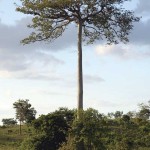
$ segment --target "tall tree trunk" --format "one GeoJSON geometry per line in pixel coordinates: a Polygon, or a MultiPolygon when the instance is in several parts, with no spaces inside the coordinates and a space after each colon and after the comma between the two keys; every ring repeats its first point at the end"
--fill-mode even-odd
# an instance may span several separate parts
{"type": "Polygon", "coordinates": [[[83,109],[83,81],[82,66],[82,23],[83,22],[79,21],[78,28],[78,118],[80,118],[80,111],[84,110],[83,109]]]}

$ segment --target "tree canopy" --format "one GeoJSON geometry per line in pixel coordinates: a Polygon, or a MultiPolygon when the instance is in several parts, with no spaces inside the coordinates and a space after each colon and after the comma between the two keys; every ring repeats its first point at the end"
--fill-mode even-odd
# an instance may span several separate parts
{"type": "Polygon", "coordinates": [[[20,120],[19,121],[28,123],[35,119],[36,111],[33,107],[31,107],[32,105],[30,104],[28,99],[24,100],[20,99],[14,103],[13,104],[13,105],[16,110],[16,119],[20,120]]]}
{"type": "Polygon", "coordinates": [[[22,143],[22,147],[21,150],[33,149],[34,150],[50,150],[48,149],[54,150],[58,149],[63,142],[66,142],[66,138],[68,134],[68,132],[71,127],[74,117],[74,110],[70,110],[66,108],[60,108],[60,109],[46,115],[42,115],[37,119],[32,122],[33,127],[36,131],[36,136],[32,137],[26,141],[22,143]]]}
{"type": "Polygon", "coordinates": [[[36,29],[36,32],[34,32],[27,38],[22,41],[25,44],[32,42],[45,40],[52,40],[57,38],[62,35],[66,28],[70,23],[81,24],[83,28],[83,34],[84,38],[88,38],[88,42],[92,43],[96,40],[106,38],[109,43],[117,43],[119,39],[124,42],[128,42],[128,35],[133,27],[133,22],[139,21],[139,18],[134,16],[133,12],[125,9],[121,8],[121,5],[128,0],[72,0],[19,0],[22,2],[22,6],[18,6],[16,10],[25,14],[29,14],[33,16],[32,23],[34,23],[28,26],[28,27],[36,29]]]}

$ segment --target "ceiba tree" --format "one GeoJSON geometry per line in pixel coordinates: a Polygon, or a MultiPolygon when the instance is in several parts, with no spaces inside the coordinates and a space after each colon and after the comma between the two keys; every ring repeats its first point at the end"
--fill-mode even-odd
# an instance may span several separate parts
{"type": "Polygon", "coordinates": [[[16,10],[25,14],[29,14],[33,16],[32,23],[27,27],[35,29],[26,39],[22,40],[22,44],[27,44],[38,41],[52,41],[56,39],[61,36],[66,29],[69,24],[74,24],[78,26],[78,110],[83,110],[83,86],[82,63],[82,42],[85,41],[88,43],[92,43],[96,40],[101,40],[105,39],[107,42],[107,44],[116,44],[119,42],[128,42],[128,36],[133,27],[133,23],[139,21],[139,18],[134,16],[134,12],[127,10],[125,10],[122,6],[123,3],[130,0],[21,0],[21,6],[17,6],[16,10]]]}

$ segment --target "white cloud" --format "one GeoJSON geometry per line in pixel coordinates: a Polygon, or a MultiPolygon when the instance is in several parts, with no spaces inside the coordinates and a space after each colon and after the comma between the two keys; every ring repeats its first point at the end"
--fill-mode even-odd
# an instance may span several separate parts
{"type": "Polygon", "coordinates": [[[150,46],[146,46],[142,45],[140,46],[142,47],[136,46],[132,44],[124,45],[121,44],[117,45],[111,45],[105,46],[103,45],[99,45],[95,47],[96,51],[97,54],[103,56],[108,56],[106,55],[115,56],[125,60],[132,59],[142,59],[149,58],[150,56],[150,52],[149,50],[150,46]]]}
{"type": "Polygon", "coordinates": [[[32,18],[28,17],[20,20],[16,22],[16,25],[12,26],[8,26],[1,23],[0,24],[0,34],[1,32],[0,41],[0,70],[3,71],[9,71],[11,72],[16,71],[25,70],[36,64],[38,64],[38,66],[44,65],[45,66],[50,64],[54,66],[54,65],[59,64],[63,64],[65,63],[61,60],[57,59],[54,55],[51,54],[51,52],[56,52],[64,49],[68,47],[68,48],[74,46],[76,39],[75,28],[71,25],[69,28],[62,37],[61,37],[56,41],[52,43],[47,43],[41,42],[33,43],[24,46],[20,44],[20,40],[24,39],[26,37],[30,34],[31,30],[26,27],[26,25],[30,23],[32,18]],[[69,31],[71,30],[72,32],[69,31]]]}
{"type": "MultiPolygon", "coordinates": [[[[61,60],[59,60],[52,55],[47,56],[41,53],[41,51],[48,52],[56,52],[61,50],[68,49],[74,47],[76,47],[77,41],[77,34],[75,26],[71,24],[63,35],[62,37],[58,38],[55,42],[46,44],[43,42],[31,43],[33,44],[23,46],[20,44],[20,40],[21,40],[29,35],[31,31],[27,26],[31,21],[31,17],[27,17],[20,20],[16,21],[16,24],[13,26],[8,26],[1,23],[0,24],[0,34],[1,32],[0,41],[0,59],[1,61],[0,66],[0,70],[3,71],[3,70],[12,71],[24,70],[28,69],[28,67],[38,63],[38,65],[51,64],[58,62],[60,65],[61,60]]],[[[149,45],[150,41],[150,32],[149,28],[150,24],[150,20],[145,23],[141,22],[135,24],[135,27],[132,32],[130,36],[130,42],[132,45],[135,44],[143,45],[145,44],[149,45]]],[[[117,55],[126,58],[134,54],[131,54],[129,48],[116,47],[117,46],[107,47],[106,47],[104,52],[103,47],[104,46],[97,46],[98,51],[97,49],[98,54],[103,55],[109,54],[113,55],[117,55]]],[[[142,3],[142,1],[139,2],[143,5],[142,6],[138,5],[138,8],[141,7],[141,11],[145,9],[143,8],[148,6],[142,3]]],[[[104,41],[99,41],[99,43],[100,43],[104,41]]]]}
{"type": "Polygon", "coordinates": [[[102,45],[104,46],[99,45],[97,46],[96,47],[96,52],[100,55],[105,55],[103,56],[108,55],[115,55],[123,57],[127,57],[128,55],[128,50],[129,52],[128,48],[124,48],[120,46],[114,45],[108,45],[106,46],[102,45]]]}
{"type": "Polygon", "coordinates": [[[32,43],[28,45],[22,46],[20,43],[21,40],[29,36],[30,34],[33,30],[28,28],[27,29],[27,25],[31,23],[31,17],[25,17],[27,18],[23,18],[20,20],[16,21],[16,23],[14,26],[10,26],[3,24],[0,21],[0,34],[1,32],[0,41],[0,49],[5,49],[10,52],[13,51],[22,53],[25,49],[26,53],[37,50],[41,49],[47,51],[54,51],[63,50],[64,48],[76,45],[76,40],[77,42],[76,36],[77,38],[75,27],[71,24],[63,35],[63,36],[59,38],[54,42],[50,43],[44,42],[40,42],[32,43]]]}

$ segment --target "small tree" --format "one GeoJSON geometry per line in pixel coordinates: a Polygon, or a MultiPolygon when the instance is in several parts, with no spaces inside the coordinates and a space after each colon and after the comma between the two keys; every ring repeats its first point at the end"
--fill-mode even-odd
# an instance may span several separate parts
{"type": "Polygon", "coordinates": [[[104,145],[104,140],[102,137],[103,133],[105,135],[106,130],[102,128],[106,125],[104,118],[105,119],[103,115],[98,112],[98,111],[91,108],[90,108],[85,111],[80,112],[83,114],[79,121],[79,119],[74,120],[70,133],[68,137],[68,141],[65,143],[63,143],[62,148],[61,146],[60,150],[92,150],[96,149],[101,150],[105,150],[104,145]]]}
{"type": "Polygon", "coordinates": [[[117,111],[113,114],[114,116],[114,118],[121,118],[123,114],[123,111],[117,111]]]}
{"type": "Polygon", "coordinates": [[[21,123],[26,122],[24,123],[29,123],[33,120],[35,119],[36,111],[32,106],[31,108],[31,104],[30,104],[28,99],[24,100],[22,99],[20,99],[14,103],[13,104],[13,105],[16,110],[16,119],[18,119],[20,123],[20,135],[21,133],[21,123]]]}
{"type": "Polygon", "coordinates": [[[16,125],[17,123],[16,119],[15,121],[14,118],[5,118],[7,119],[2,119],[3,125],[6,126],[16,125]]]}
{"type": "Polygon", "coordinates": [[[74,117],[74,110],[70,110],[66,108],[60,108],[60,109],[46,115],[41,115],[40,117],[33,121],[32,126],[33,124],[33,128],[37,131],[37,135],[29,138],[30,139],[25,139],[23,143],[22,142],[21,150],[33,149],[40,150],[54,150],[58,149],[63,142],[66,142],[66,138],[71,127],[74,117]]]}
{"type": "Polygon", "coordinates": [[[137,115],[139,118],[148,120],[150,117],[150,101],[149,99],[148,104],[144,104],[144,103],[139,104],[140,111],[137,113],[137,115]]]}
{"type": "MultiPolygon", "coordinates": [[[[66,29],[69,24],[74,24],[78,26],[78,112],[83,109],[83,86],[82,63],[82,41],[86,40],[88,43],[92,43],[96,40],[102,39],[106,39],[108,44],[117,43],[120,41],[123,42],[128,42],[128,36],[133,27],[133,22],[139,21],[139,18],[134,16],[132,11],[126,10],[121,7],[123,3],[130,0],[19,0],[22,2],[22,6],[18,6],[16,10],[25,14],[29,14],[33,16],[32,22],[33,24],[27,26],[36,30],[27,38],[22,41],[23,44],[27,44],[38,41],[51,41],[56,39],[61,36],[66,29]]],[[[78,115],[79,118],[79,112],[78,115]]]]}

